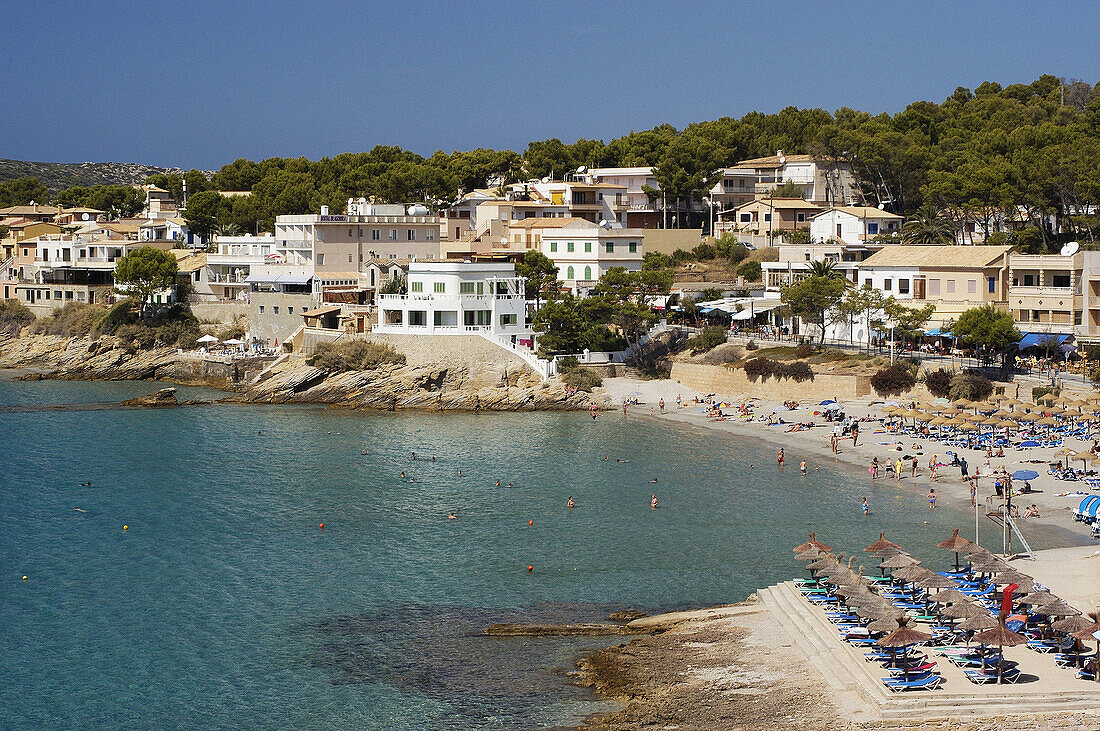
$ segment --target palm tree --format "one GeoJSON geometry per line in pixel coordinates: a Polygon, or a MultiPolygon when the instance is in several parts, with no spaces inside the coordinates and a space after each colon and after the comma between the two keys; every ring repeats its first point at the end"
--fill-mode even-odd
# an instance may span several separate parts
{"type": "Polygon", "coordinates": [[[928,245],[951,243],[954,237],[954,228],[950,221],[933,205],[928,204],[917,211],[904,225],[902,229],[902,239],[905,244],[928,245]]]}
{"type": "Polygon", "coordinates": [[[809,272],[811,277],[821,277],[830,278],[844,276],[838,269],[835,261],[831,260],[821,259],[809,263],[809,272]]]}
{"type": "Polygon", "coordinates": [[[240,229],[236,224],[230,223],[223,224],[221,224],[215,229],[218,236],[235,236],[240,233],[240,229]]]}

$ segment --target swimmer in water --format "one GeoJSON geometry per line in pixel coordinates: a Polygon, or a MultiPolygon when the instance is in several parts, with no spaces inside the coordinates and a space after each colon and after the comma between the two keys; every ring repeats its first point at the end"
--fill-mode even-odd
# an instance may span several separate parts
{"type": "Polygon", "coordinates": [[[864,515],[867,516],[869,513],[869,506],[867,498],[864,498],[862,502],[862,510],[864,515]]]}
{"type": "Polygon", "coordinates": [[[404,471],[402,471],[400,475],[401,478],[406,478],[406,472],[404,471]]]}
{"type": "Polygon", "coordinates": [[[654,494],[651,499],[651,508],[653,509],[657,509],[658,507],[658,500],[656,495],[654,494]]]}
{"type": "Polygon", "coordinates": [[[508,488],[510,488],[514,487],[514,484],[510,482],[507,485],[508,488]]]}
{"type": "Polygon", "coordinates": [[[784,463],[784,449],[780,448],[777,454],[777,463],[779,467],[782,467],[784,463]]]}
{"type": "Polygon", "coordinates": [[[78,507],[74,507],[73,509],[78,512],[84,513],[88,512],[87,511],[78,507]]]}
{"type": "Polygon", "coordinates": [[[92,484],[89,480],[88,482],[82,483],[81,482],[79,486],[92,486],[92,484]]]}
{"type": "Polygon", "coordinates": [[[496,487],[500,487],[501,483],[500,479],[499,481],[498,479],[495,484],[496,487]]]}
{"type": "Polygon", "coordinates": [[[657,478],[654,478],[649,481],[651,483],[656,483],[658,482],[657,478]]]}
{"type": "Polygon", "coordinates": [[[415,451],[414,451],[412,452],[411,453],[411,459],[414,461],[418,460],[417,459],[415,451]]]}
{"type": "Polygon", "coordinates": [[[363,450],[362,453],[362,455],[366,455],[368,454],[367,450],[363,450]]]}
{"type": "Polygon", "coordinates": [[[804,476],[807,472],[807,464],[804,458],[800,463],[799,467],[801,472],[804,476]]]}
{"type": "Polygon", "coordinates": [[[629,460],[625,460],[620,458],[616,460],[616,462],[621,463],[625,463],[629,462],[629,460]]]}
{"type": "Polygon", "coordinates": [[[460,469],[458,472],[458,477],[462,477],[462,473],[460,469]]]}
{"type": "Polygon", "coordinates": [[[572,510],[575,506],[575,504],[572,496],[570,496],[567,502],[567,507],[572,510]]]}
{"type": "Polygon", "coordinates": [[[430,460],[430,462],[435,463],[436,461],[436,457],[434,456],[432,456],[430,460]]]}
{"type": "Polygon", "coordinates": [[[455,514],[453,512],[448,515],[448,520],[456,520],[457,518],[455,514]]]}

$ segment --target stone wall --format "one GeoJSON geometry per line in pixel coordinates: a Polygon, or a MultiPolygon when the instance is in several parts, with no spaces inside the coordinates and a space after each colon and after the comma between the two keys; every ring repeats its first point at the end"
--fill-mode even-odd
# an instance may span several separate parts
{"type": "Polygon", "coordinates": [[[481,373],[487,384],[497,384],[505,373],[517,374],[530,370],[526,363],[519,357],[477,335],[407,335],[370,333],[362,337],[372,341],[391,345],[406,357],[407,364],[414,367],[451,368],[465,369],[474,379],[481,373]]]}
{"type": "Polygon", "coordinates": [[[788,379],[780,380],[773,377],[751,381],[742,369],[731,369],[726,366],[675,362],[672,369],[671,378],[698,392],[725,395],[746,394],[750,396],[770,400],[813,400],[836,399],[841,401],[870,395],[872,391],[869,376],[860,376],[817,374],[812,381],[798,382],[788,379]]]}
{"type": "Polygon", "coordinates": [[[248,302],[227,301],[212,302],[193,302],[189,305],[192,312],[197,318],[201,320],[227,324],[231,324],[239,317],[248,314],[248,302]]]}

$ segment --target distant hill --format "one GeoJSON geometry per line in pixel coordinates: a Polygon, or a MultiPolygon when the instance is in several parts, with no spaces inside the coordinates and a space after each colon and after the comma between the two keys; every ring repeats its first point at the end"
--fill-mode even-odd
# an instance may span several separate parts
{"type": "Polygon", "coordinates": [[[25,177],[34,177],[47,186],[51,193],[76,186],[142,184],[149,175],[157,173],[179,173],[184,171],[177,168],[168,168],[132,163],[61,163],[37,162],[0,159],[0,181],[25,177]]]}

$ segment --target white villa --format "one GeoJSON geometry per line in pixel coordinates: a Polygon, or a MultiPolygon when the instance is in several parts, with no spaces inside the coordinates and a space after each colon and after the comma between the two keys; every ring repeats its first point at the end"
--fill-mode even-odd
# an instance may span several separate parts
{"type": "Polygon", "coordinates": [[[859,245],[880,235],[899,234],[904,217],[872,207],[853,206],[832,208],[812,217],[810,221],[810,232],[812,240],[818,242],[826,242],[832,239],[851,245],[859,245]]]}
{"type": "Polygon", "coordinates": [[[378,309],[378,323],[372,328],[375,333],[455,335],[480,333],[509,339],[511,343],[530,344],[533,332],[527,320],[523,278],[516,275],[514,265],[510,263],[478,263],[448,261],[444,262],[410,262],[407,280],[408,295],[378,295],[376,302],[378,309]]]}
{"type": "Polygon", "coordinates": [[[541,250],[558,268],[558,279],[576,294],[582,294],[593,287],[596,283],[611,267],[620,266],[629,271],[640,271],[642,266],[644,229],[607,228],[582,220],[576,220],[559,228],[545,230],[541,237],[541,250]]]}

